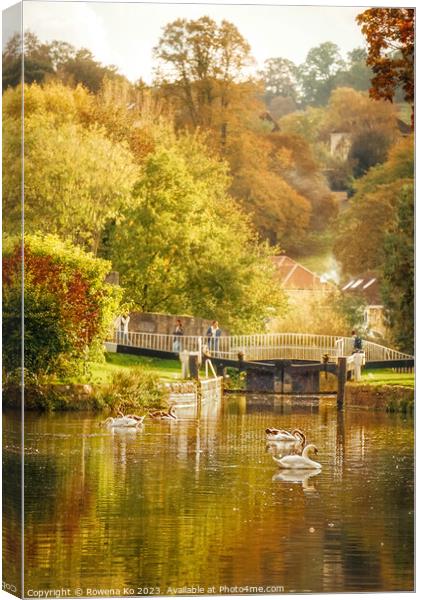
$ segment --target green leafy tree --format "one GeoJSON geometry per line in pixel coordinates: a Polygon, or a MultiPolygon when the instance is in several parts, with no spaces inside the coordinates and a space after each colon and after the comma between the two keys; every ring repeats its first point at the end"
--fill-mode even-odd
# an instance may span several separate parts
{"type": "MultiPolygon", "coordinates": [[[[28,99],[28,110],[25,116],[25,145],[24,149],[25,189],[25,227],[28,232],[38,231],[57,234],[97,253],[103,230],[110,221],[118,220],[123,208],[131,202],[131,193],[138,171],[127,145],[111,141],[104,130],[95,125],[86,127],[77,122],[77,118],[61,110],[68,105],[68,98],[59,86],[47,92],[37,87],[32,95],[32,88],[25,88],[25,95],[28,99]],[[43,101],[38,103],[39,95],[43,101]],[[55,97],[58,103],[53,103],[55,97]]],[[[20,161],[16,152],[10,151],[20,140],[20,119],[6,113],[4,120],[4,128],[6,143],[3,175],[5,215],[10,231],[18,231],[20,226],[20,161]]],[[[12,112],[14,104],[6,98],[6,108],[12,112]]],[[[11,94],[17,97],[18,91],[12,90],[11,94]]]]}
{"type": "Polygon", "coordinates": [[[274,98],[279,96],[292,98],[296,102],[298,94],[297,87],[297,82],[298,68],[291,60],[279,57],[265,60],[264,64],[264,68],[260,75],[263,77],[265,89],[265,99],[268,103],[274,98]]]}
{"type": "Polygon", "coordinates": [[[382,267],[382,292],[388,323],[394,340],[403,351],[413,354],[414,350],[414,280],[415,276],[414,263],[415,259],[414,250],[414,187],[411,181],[402,186],[397,197],[397,217],[384,238],[384,252],[385,258],[382,267]]]}
{"type": "MultiPolygon", "coordinates": [[[[112,65],[106,66],[95,60],[92,52],[85,48],[77,49],[67,42],[56,40],[49,42],[41,42],[34,32],[28,30],[24,32],[23,45],[23,51],[25,63],[24,74],[24,82],[28,84],[35,83],[42,83],[52,79],[61,81],[67,84],[74,85],[83,84],[86,88],[95,93],[100,90],[104,78],[126,80],[123,76],[118,73],[116,67],[112,65]]],[[[2,53],[3,71],[3,91],[9,87],[14,87],[21,83],[22,43],[21,35],[17,32],[7,43],[2,53]]]]}
{"type": "Polygon", "coordinates": [[[338,72],[335,78],[335,87],[349,87],[359,91],[368,91],[371,84],[371,78],[373,75],[371,68],[367,64],[367,51],[363,48],[356,48],[347,53],[346,67],[338,72]]]}
{"type": "Polygon", "coordinates": [[[249,331],[257,328],[261,330],[272,313],[283,309],[283,295],[275,284],[267,247],[258,243],[246,217],[238,209],[226,194],[228,181],[224,165],[206,156],[203,146],[192,138],[186,137],[177,142],[158,147],[146,160],[142,176],[136,187],[138,205],[126,211],[125,219],[115,230],[111,246],[113,262],[121,273],[121,282],[126,290],[126,298],[145,311],[182,312],[214,318],[233,330],[249,331]]]}
{"type": "Polygon", "coordinates": [[[299,68],[299,80],[302,90],[302,100],[305,105],[319,106],[326,104],[333,89],[335,84],[335,78],[338,72],[343,68],[345,64],[340,54],[339,47],[335,44],[331,42],[325,42],[316,47],[312,48],[308,53],[305,62],[299,68]]]}

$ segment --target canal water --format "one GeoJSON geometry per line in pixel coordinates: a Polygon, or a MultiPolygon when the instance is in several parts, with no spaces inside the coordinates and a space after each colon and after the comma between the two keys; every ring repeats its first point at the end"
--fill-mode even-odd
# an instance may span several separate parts
{"type": "MultiPolygon", "coordinates": [[[[108,590],[112,593],[157,594],[181,593],[194,586],[212,594],[234,591],[317,592],[413,590],[413,468],[413,417],[392,414],[347,410],[338,413],[333,400],[313,401],[274,397],[228,396],[196,419],[185,413],[175,422],[147,422],[140,433],[112,433],[99,427],[100,416],[89,414],[27,414],[25,424],[25,594],[66,587],[85,596],[108,590]],[[300,428],[318,448],[321,473],[281,472],[266,448],[265,427],[300,428]]],[[[18,472],[19,414],[7,413],[3,420],[4,461],[12,476],[18,472]]],[[[20,517],[17,504],[6,501],[5,510],[9,533],[18,530],[20,517]]],[[[11,555],[6,571],[11,575],[17,558],[11,555]]],[[[13,553],[13,545],[8,538],[5,549],[13,553]]]]}

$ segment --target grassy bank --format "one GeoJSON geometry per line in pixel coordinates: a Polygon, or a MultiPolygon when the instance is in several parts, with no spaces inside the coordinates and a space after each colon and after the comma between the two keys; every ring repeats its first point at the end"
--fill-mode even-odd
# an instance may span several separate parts
{"type": "Polygon", "coordinates": [[[152,358],[118,353],[105,353],[105,362],[91,364],[91,383],[96,384],[100,384],[107,383],[111,378],[113,374],[120,370],[128,370],[138,366],[144,366],[158,375],[163,381],[170,381],[181,378],[181,363],[177,360],[152,358]]]}
{"type": "Polygon", "coordinates": [[[361,382],[365,385],[382,386],[380,385],[394,386],[392,385],[414,388],[415,380],[414,373],[401,373],[395,372],[391,369],[371,370],[362,370],[362,377],[361,382]]]}

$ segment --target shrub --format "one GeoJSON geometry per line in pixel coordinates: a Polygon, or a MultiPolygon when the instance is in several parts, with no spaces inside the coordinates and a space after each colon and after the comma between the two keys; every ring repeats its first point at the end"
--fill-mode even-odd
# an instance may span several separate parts
{"type": "MultiPolygon", "coordinates": [[[[80,371],[84,362],[103,355],[103,344],[118,308],[121,295],[120,288],[105,283],[105,277],[111,267],[108,261],[98,259],[67,242],[63,242],[55,236],[25,236],[24,245],[24,365],[26,370],[32,373],[44,373],[62,375],[80,371]]],[[[5,240],[3,248],[3,326],[6,339],[3,348],[3,362],[5,370],[9,372],[21,367],[21,249],[18,237],[5,240]]]]}
{"type": "Polygon", "coordinates": [[[141,412],[154,408],[160,408],[166,405],[167,393],[160,380],[158,375],[142,366],[139,366],[126,371],[121,370],[113,374],[111,381],[100,393],[100,401],[106,405],[113,409],[118,409],[124,412],[131,410],[138,410],[141,412]]]}

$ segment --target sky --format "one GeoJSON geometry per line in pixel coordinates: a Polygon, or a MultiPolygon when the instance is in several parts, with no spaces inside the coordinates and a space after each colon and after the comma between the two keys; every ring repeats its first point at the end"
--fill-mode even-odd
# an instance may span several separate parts
{"type": "Polygon", "coordinates": [[[365,41],[354,18],[365,8],[337,6],[271,6],[261,3],[257,5],[179,4],[161,4],[106,2],[49,2],[25,1],[24,6],[24,28],[34,31],[42,41],[63,40],[77,47],[88,47],[102,64],[113,64],[132,81],[142,78],[146,83],[151,83],[153,75],[153,64],[152,49],[158,42],[164,26],[177,18],[196,19],[206,14],[218,22],[224,19],[233,22],[251,46],[257,69],[261,68],[265,59],[272,57],[285,57],[298,64],[304,61],[309,49],[326,41],[337,43],[344,55],[353,48],[365,46],[365,41]]]}

